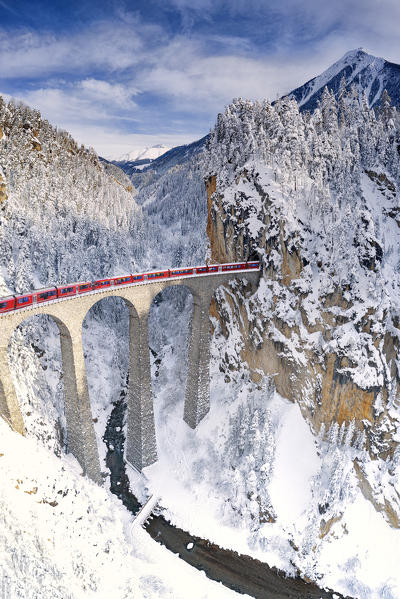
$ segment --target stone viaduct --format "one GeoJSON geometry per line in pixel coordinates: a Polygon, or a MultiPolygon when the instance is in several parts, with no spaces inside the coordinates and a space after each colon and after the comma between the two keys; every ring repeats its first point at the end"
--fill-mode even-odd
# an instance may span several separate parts
{"type": "Polygon", "coordinates": [[[210,349],[209,310],[212,297],[218,287],[234,278],[246,279],[254,288],[259,280],[260,271],[239,271],[213,274],[179,277],[123,287],[111,288],[33,306],[0,316],[0,414],[18,433],[25,434],[25,429],[8,363],[8,348],[11,337],[16,327],[25,320],[38,314],[46,314],[53,318],[59,328],[62,358],[67,434],[67,450],[77,458],[85,474],[97,483],[102,484],[98,452],[89,399],[82,342],[82,327],[84,319],[91,307],[104,298],[113,296],[123,298],[129,310],[129,323],[130,372],[127,402],[128,411],[127,420],[126,461],[139,470],[157,461],[157,452],[151,384],[149,343],[148,338],[148,316],[153,299],[164,289],[171,286],[183,285],[189,289],[193,297],[193,311],[190,334],[188,366],[184,412],[184,421],[194,429],[209,411],[209,371],[210,349]]]}

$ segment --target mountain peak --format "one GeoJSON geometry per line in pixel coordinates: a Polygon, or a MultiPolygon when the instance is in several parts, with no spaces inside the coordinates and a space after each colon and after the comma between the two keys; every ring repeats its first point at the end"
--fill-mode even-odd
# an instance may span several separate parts
{"type": "Polygon", "coordinates": [[[349,51],[345,53],[342,59],[342,60],[348,57],[355,57],[362,54],[363,55],[373,56],[365,49],[366,48],[360,47],[349,51]]]}
{"type": "Polygon", "coordinates": [[[387,89],[394,105],[400,105],[400,66],[388,62],[384,59],[370,54],[364,48],[360,47],[349,51],[322,73],[290,93],[289,96],[295,98],[299,104],[301,110],[313,111],[317,106],[323,90],[325,86],[337,96],[339,92],[340,83],[343,77],[347,88],[355,85],[361,95],[366,93],[370,107],[379,105],[383,90],[387,89]]]}
{"type": "Polygon", "coordinates": [[[362,61],[367,63],[371,63],[375,60],[384,60],[371,54],[363,47],[360,47],[349,51],[344,54],[343,57],[334,63],[331,68],[335,65],[339,65],[344,63],[348,64],[350,63],[362,61]]]}

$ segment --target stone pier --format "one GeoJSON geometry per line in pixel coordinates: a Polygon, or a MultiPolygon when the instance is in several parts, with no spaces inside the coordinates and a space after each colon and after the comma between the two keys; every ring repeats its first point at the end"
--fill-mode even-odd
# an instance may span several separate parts
{"type": "Polygon", "coordinates": [[[133,305],[130,309],[130,365],[128,399],[127,431],[126,448],[126,460],[139,471],[155,462],[157,458],[157,452],[151,383],[150,358],[148,332],[148,318],[149,310],[144,310],[139,316],[133,305]]]}
{"type": "Polygon", "coordinates": [[[208,412],[210,407],[209,374],[210,352],[210,330],[209,311],[211,301],[214,291],[209,285],[208,288],[193,292],[193,312],[190,329],[190,335],[187,378],[184,411],[184,420],[191,428],[195,428],[208,412]]]}

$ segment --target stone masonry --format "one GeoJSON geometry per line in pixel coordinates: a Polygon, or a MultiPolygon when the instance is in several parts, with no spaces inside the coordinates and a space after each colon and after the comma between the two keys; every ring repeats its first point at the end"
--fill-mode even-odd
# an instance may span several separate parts
{"type": "Polygon", "coordinates": [[[151,383],[148,331],[148,317],[153,299],[165,288],[176,285],[185,285],[193,295],[193,312],[190,335],[188,369],[184,411],[184,421],[194,429],[209,411],[209,372],[210,348],[209,310],[212,297],[218,287],[234,278],[244,278],[256,287],[260,272],[239,272],[161,280],[141,285],[106,289],[90,294],[62,299],[46,305],[36,305],[0,316],[0,415],[19,433],[24,434],[25,430],[8,363],[8,346],[15,328],[26,319],[38,314],[46,314],[54,319],[59,329],[64,376],[65,412],[67,427],[67,450],[77,458],[87,476],[99,484],[102,480],[88,392],[82,342],[82,323],[92,306],[105,297],[117,296],[124,300],[129,310],[130,320],[130,375],[129,379],[126,454],[126,461],[140,471],[157,460],[157,451],[151,383]]]}

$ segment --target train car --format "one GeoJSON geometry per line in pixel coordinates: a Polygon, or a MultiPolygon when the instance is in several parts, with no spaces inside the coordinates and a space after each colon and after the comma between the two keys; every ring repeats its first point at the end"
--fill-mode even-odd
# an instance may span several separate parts
{"type": "Polygon", "coordinates": [[[166,271],[162,271],[156,272],[146,273],[145,276],[148,280],[160,279],[164,278],[168,278],[170,275],[170,271],[168,270],[164,270],[166,271]]]}
{"type": "Polygon", "coordinates": [[[73,285],[63,286],[57,286],[57,296],[60,298],[68,297],[71,296],[76,295],[76,284],[71,284],[73,285]]]}
{"type": "Polygon", "coordinates": [[[132,283],[132,280],[131,275],[123,275],[125,276],[120,276],[113,278],[113,282],[114,286],[117,286],[124,285],[132,283]]]}
{"type": "Polygon", "coordinates": [[[170,275],[171,277],[180,276],[193,275],[193,268],[185,268],[187,269],[170,270],[170,275]]]}
{"type": "Polygon", "coordinates": [[[131,277],[133,283],[143,281],[144,279],[144,274],[139,274],[135,273],[137,274],[132,274],[131,277]]]}
{"type": "Polygon", "coordinates": [[[220,266],[218,265],[208,265],[207,268],[207,272],[213,272],[211,273],[218,272],[219,272],[220,268],[220,266]]]}
{"type": "Polygon", "coordinates": [[[0,313],[3,313],[11,311],[15,309],[15,303],[16,305],[15,296],[6,296],[8,297],[1,298],[0,301],[0,313]]]}
{"type": "Polygon", "coordinates": [[[110,287],[112,284],[112,279],[104,279],[100,280],[96,280],[93,284],[95,289],[106,288],[110,287]]]}
{"type": "Polygon", "coordinates": [[[246,263],[238,263],[236,264],[223,264],[222,267],[222,271],[224,272],[226,271],[241,270],[246,268],[246,263]]]}
{"type": "Polygon", "coordinates": [[[24,308],[33,304],[33,295],[34,294],[30,293],[28,294],[15,296],[15,301],[16,299],[15,305],[15,309],[17,309],[24,308]]]}
{"type": "Polygon", "coordinates": [[[136,273],[133,275],[131,275],[132,281],[132,283],[137,283],[141,281],[144,281],[144,275],[141,275],[136,273]]]}
{"type": "Polygon", "coordinates": [[[76,284],[77,289],[77,293],[80,294],[89,292],[93,290],[93,285],[91,281],[87,281],[83,282],[80,282],[76,284]]]}
{"type": "Polygon", "coordinates": [[[41,303],[46,301],[50,301],[57,298],[57,289],[56,287],[53,287],[49,288],[45,288],[37,290],[35,290],[34,295],[34,303],[41,303]]]}

